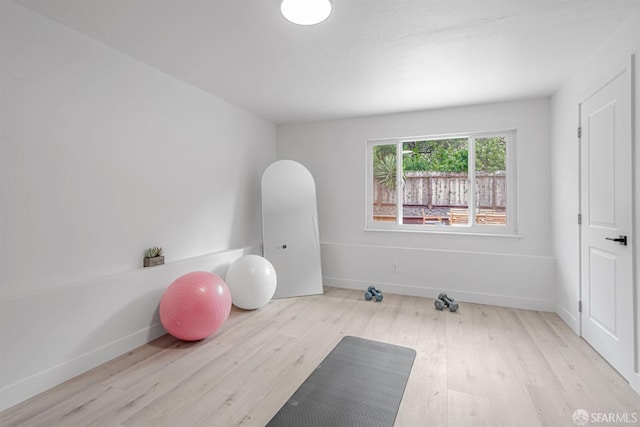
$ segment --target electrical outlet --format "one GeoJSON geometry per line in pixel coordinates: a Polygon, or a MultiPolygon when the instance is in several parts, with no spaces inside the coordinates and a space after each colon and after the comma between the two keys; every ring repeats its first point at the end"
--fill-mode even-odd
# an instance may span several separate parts
{"type": "Polygon", "coordinates": [[[393,263],[392,266],[392,272],[394,273],[398,273],[399,269],[398,263],[393,263]]]}

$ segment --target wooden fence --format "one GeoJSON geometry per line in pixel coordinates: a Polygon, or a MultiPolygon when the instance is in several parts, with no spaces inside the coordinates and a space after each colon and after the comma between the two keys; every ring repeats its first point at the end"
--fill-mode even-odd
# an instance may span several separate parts
{"type": "MultiPolygon", "coordinates": [[[[467,197],[469,189],[469,184],[466,173],[430,172],[407,172],[405,178],[403,197],[403,205],[462,207],[468,206],[467,197]]],[[[504,172],[496,173],[476,173],[476,204],[478,208],[491,209],[506,209],[506,178],[504,172]]],[[[374,200],[377,205],[396,204],[396,191],[382,186],[374,178],[374,200]]]]}

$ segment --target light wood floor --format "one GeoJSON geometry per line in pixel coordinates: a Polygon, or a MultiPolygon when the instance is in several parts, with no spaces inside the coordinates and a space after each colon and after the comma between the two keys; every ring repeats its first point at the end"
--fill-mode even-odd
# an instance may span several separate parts
{"type": "Polygon", "coordinates": [[[365,301],[361,291],[326,288],[325,295],[277,300],[257,311],[233,310],[228,321],[214,336],[198,343],[187,343],[165,336],[1,413],[0,426],[234,426],[264,426],[344,335],[352,335],[415,348],[417,355],[396,421],[397,426],[575,426],[571,416],[578,409],[594,412],[636,415],[640,418],[640,397],[585,341],[573,334],[555,314],[463,303],[457,313],[435,311],[432,299],[385,294],[383,302],[365,301]]]}

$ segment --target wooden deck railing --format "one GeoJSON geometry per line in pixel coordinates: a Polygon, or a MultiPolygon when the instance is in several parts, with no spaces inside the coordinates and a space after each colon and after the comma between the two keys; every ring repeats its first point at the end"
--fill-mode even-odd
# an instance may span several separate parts
{"type": "MultiPolygon", "coordinates": [[[[477,224],[506,225],[506,212],[502,211],[496,211],[479,209],[475,216],[477,224]]],[[[449,213],[450,224],[468,224],[468,209],[451,209],[449,213]]]]}
{"type": "MultiPolygon", "coordinates": [[[[451,208],[447,216],[439,216],[427,215],[423,208],[422,218],[418,217],[403,217],[403,224],[439,224],[441,225],[468,224],[468,209],[451,208]]],[[[481,209],[475,214],[476,224],[501,225],[506,225],[506,211],[498,211],[481,209]]],[[[394,215],[373,215],[373,222],[396,222],[396,216],[394,215]]]]}

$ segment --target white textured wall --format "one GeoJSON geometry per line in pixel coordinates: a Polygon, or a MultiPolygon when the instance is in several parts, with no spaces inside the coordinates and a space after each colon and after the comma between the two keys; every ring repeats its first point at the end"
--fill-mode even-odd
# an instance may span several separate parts
{"type": "Polygon", "coordinates": [[[489,302],[505,305],[551,310],[553,306],[553,284],[555,263],[551,256],[549,200],[550,183],[549,162],[549,100],[545,98],[477,106],[292,125],[278,126],[278,158],[299,161],[310,170],[316,180],[324,280],[326,284],[363,289],[373,282],[388,291],[414,295],[436,296],[442,289],[464,301],[489,302]],[[428,233],[364,231],[366,202],[365,186],[366,168],[366,143],[367,139],[506,129],[517,129],[518,215],[518,237],[498,237],[428,233]],[[393,262],[399,265],[398,273],[391,272],[393,262]]]}
{"type": "Polygon", "coordinates": [[[261,242],[260,201],[260,176],[276,156],[276,126],[11,2],[0,3],[0,247],[0,410],[75,374],[92,363],[71,363],[74,359],[100,362],[159,333],[155,311],[162,290],[178,275],[197,266],[211,270],[228,261],[227,255],[258,250],[261,242]],[[141,269],[143,249],[155,244],[164,246],[168,265],[153,271],[141,269]]]}
{"type": "MultiPolygon", "coordinates": [[[[576,131],[579,121],[578,106],[596,90],[602,87],[621,71],[630,66],[634,52],[636,53],[635,96],[635,150],[634,179],[635,197],[634,206],[635,230],[630,236],[635,253],[634,292],[638,299],[640,254],[636,240],[640,229],[640,175],[637,171],[640,163],[640,151],[637,147],[640,127],[640,91],[637,86],[640,81],[640,74],[637,70],[637,57],[640,46],[640,12],[635,13],[607,40],[595,50],[593,54],[577,67],[577,71],[556,92],[551,99],[552,179],[555,184],[552,193],[552,241],[554,253],[557,259],[556,296],[556,311],[576,333],[580,333],[580,316],[578,312],[578,301],[580,297],[580,231],[576,221],[576,216],[579,211],[579,149],[576,131]]],[[[635,375],[631,382],[632,386],[640,392],[640,376],[635,375]]],[[[636,358],[640,351],[640,343],[637,338],[640,324],[636,324],[636,358]]],[[[635,302],[636,320],[640,298],[635,302]]],[[[634,319],[632,315],[627,321],[633,323],[634,319]]]]}

